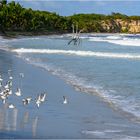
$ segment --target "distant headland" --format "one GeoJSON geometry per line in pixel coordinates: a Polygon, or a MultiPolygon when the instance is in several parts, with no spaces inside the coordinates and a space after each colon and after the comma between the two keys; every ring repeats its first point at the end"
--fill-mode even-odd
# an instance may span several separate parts
{"type": "Polygon", "coordinates": [[[140,16],[129,16],[119,13],[112,13],[111,15],[95,14],[75,14],[71,16],[61,16],[53,12],[34,10],[30,9],[32,8],[27,9],[21,6],[20,4],[13,1],[7,4],[7,0],[0,0],[0,33],[4,35],[10,34],[13,35],[21,34],[21,35],[50,34],[67,33],[71,33],[72,31],[72,24],[78,24],[79,30],[82,30],[83,33],[89,33],[93,32],[100,33],[132,33],[137,34],[135,33],[140,33],[140,16]]]}

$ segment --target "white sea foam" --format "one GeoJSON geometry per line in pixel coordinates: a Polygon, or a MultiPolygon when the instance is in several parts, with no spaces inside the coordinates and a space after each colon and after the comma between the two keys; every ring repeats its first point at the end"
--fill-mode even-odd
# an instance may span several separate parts
{"type": "Polygon", "coordinates": [[[69,73],[62,69],[54,66],[47,63],[43,63],[42,64],[41,59],[37,58],[35,59],[31,57],[27,57],[27,55],[21,54],[20,53],[20,57],[21,57],[30,63],[37,66],[45,69],[55,75],[59,76],[63,79],[68,83],[72,85],[75,89],[79,91],[96,95],[101,97],[105,102],[109,103],[111,107],[115,108],[118,110],[126,112],[127,114],[129,113],[136,117],[132,119],[138,121],[139,121],[140,113],[139,114],[139,109],[135,108],[139,106],[135,99],[133,101],[132,97],[131,99],[127,99],[123,96],[114,94],[117,92],[113,90],[107,90],[102,87],[99,86],[94,83],[87,83],[85,79],[76,76],[71,73],[69,73]]]}
{"type": "Polygon", "coordinates": [[[70,73],[69,73],[62,69],[54,66],[47,63],[43,63],[42,64],[41,59],[37,58],[35,59],[31,57],[27,57],[27,55],[21,54],[20,57],[21,57],[30,63],[37,66],[45,69],[55,75],[59,76],[63,79],[68,83],[72,85],[75,89],[79,91],[96,95],[101,97],[105,102],[109,103],[111,107],[118,109],[121,111],[132,114],[135,118],[136,120],[140,120],[138,119],[140,116],[139,109],[136,108],[139,106],[135,99],[129,98],[131,99],[126,99],[126,97],[119,95],[115,95],[116,91],[112,90],[107,90],[102,87],[97,85],[94,83],[87,83],[86,80],[80,77],[78,77],[70,73]]]}
{"type": "Polygon", "coordinates": [[[115,36],[108,36],[105,38],[110,39],[116,40],[121,39],[121,36],[117,36],[113,35],[115,36]]]}
{"type": "Polygon", "coordinates": [[[125,37],[115,36],[109,36],[105,38],[101,37],[95,37],[89,38],[89,41],[106,42],[116,44],[126,46],[140,46],[140,39],[135,38],[135,39],[125,37]]]}
{"type": "Polygon", "coordinates": [[[126,38],[122,39],[124,40],[107,40],[107,42],[120,45],[129,46],[140,46],[140,40],[136,39],[131,40],[133,39],[130,40],[126,38]]]}
{"type": "MultiPolygon", "coordinates": [[[[106,102],[113,103],[115,106],[116,107],[120,108],[126,112],[132,113],[134,115],[138,117],[140,117],[139,109],[137,109],[139,106],[139,104],[132,100],[127,100],[124,98],[120,96],[120,97],[113,94],[112,95],[112,91],[107,91],[98,86],[94,84],[93,85],[89,85],[89,83],[86,83],[84,79],[80,79],[80,78],[75,76],[60,69],[49,67],[48,64],[41,64],[40,61],[33,58],[31,58],[25,57],[27,61],[36,65],[44,68],[52,72],[53,74],[58,75],[62,77],[66,80],[78,90],[88,93],[92,93],[94,94],[96,93],[106,101],[106,102]],[[130,104],[131,103],[133,104],[130,104]]],[[[23,48],[19,49],[14,49],[13,52],[16,52],[22,55],[26,54],[27,53],[36,53],[55,54],[72,55],[88,57],[99,57],[114,58],[133,59],[140,59],[140,54],[126,53],[108,53],[102,52],[84,51],[65,50],[60,50],[42,49],[26,49],[23,48]]],[[[118,41],[117,39],[115,40],[114,38],[114,41],[118,41]]],[[[98,37],[98,39],[100,38],[101,40],[101,37],[98,37]]],[[[136,41],[139,39],[135,39],[136,41]]],[[[125,38],[126,40],[128,39],[126,38],[125,38]]],[[[3,38],[2,41],[4,41],[3,38]]]]}
{"type": "Polygon", "coordinates": [[[104,130],[100,131],[96,130],[95,131],[91,131],[85,130],[87,131],[82,131],[82,133],[94,135],[100,135],[98,136],[105,135],[108,133],[108,134],[113,133],[119,133],[123,131],[121,130],[111,130],[107,129],[109,130],[104,130]]]}
{"type": "Polygon", "coordinates": [[[103,140],[104,139],[108,139],[123,140],[137,140],[140,138],[138,137],[131,136],[131,134],[129,135],[123,134],[126,132],[123,130],[93,130],[95,131],[91,130],[86,130],[82,131],[83,134],[97,136],[98,138],[103,140]]]}
{"type": "Polygon", "coordinates": [[[38,54],[36,53],[43,54],[58,54],[69,55],[73,55],[87,57],[100,57],[111,58],[115,58],[130,59],[140,59],[140,54],[124,53],[116,53],[100,52],[86,51],[82,51],[66,50],[60,50],[44,49],[26,49],[23,48],[19,49],[15,49],[11,51],[22,54],[23,53],[34,53],[38,54]]]}

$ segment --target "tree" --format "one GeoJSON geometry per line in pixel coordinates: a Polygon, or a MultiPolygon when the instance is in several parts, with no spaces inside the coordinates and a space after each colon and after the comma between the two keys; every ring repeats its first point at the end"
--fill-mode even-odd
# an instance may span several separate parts
{"type": "Polygon", "coordinates": [[[0,0],[0,4],[2,5],[6,5],[7,4],[7,0],[0,0]]]}
{"type": "Polygon", "coordinates": [[[84,29],[84,32],[118,32],[122,31],[121,26],[121,25],[116,22],[117,19],[125,21],[136,20],[140,20],[140,16],[129,16],[119,13],[112,13],[111,15],[95,14],[94,13],[90,14],[75,14],[71,16],[66,16],[68,17],[58,15],[58,14],[46,11],[32,10],[31,8],[27,9],[22,7],[18,2],[14,2],[14,1],[7,3],[7,0],[0,0],[0,5],[1,3],[0,10],[0,31],[28,31],[32,32],[37,31],[58,32],[66,33],[67,32],[72,32],[72,24],[78,24],[78,29],[83,31],[84,29]]]}

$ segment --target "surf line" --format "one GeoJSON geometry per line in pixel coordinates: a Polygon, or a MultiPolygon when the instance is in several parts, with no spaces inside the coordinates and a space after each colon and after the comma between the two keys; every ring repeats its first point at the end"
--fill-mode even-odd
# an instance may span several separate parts
{"type": "Polygon", "coordinates": [[[29,53],[44,54],[56,54],[71,55],[81,56],[88,57],[99,57],[114,58],[130,59],[140,59],[140,55],[136,54],[126,53],[116,53],[100,52],[86,51],[82,51],[66,50],[60,50],[44,49],[26,49],[23,48],[19,49],[15,49],[11,51],[21,54],[24,53],[29,53]]]}

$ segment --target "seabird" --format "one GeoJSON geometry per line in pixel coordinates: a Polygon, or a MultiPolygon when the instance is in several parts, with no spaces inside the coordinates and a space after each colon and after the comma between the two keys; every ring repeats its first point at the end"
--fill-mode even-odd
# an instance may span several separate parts
{"type": "Polygon", "coordinates": [[[0,80],[0,88],[2,88],[2,82],[0,80]]]}
{"type": "Polygon", "coordinates": [[[46,97],[46,93],[42,94],[40,96],[40,101],[43,102],[44,102],[46,97]]]}
{"type": "Polygon", "coordinates": [[[64,101],[63,99],[63,104],[67,104],[68,102],[66,97],[64,95],[63,97],[64,101]]]}
{"type": "Polygon", "coordinates": [[[13,104],[11,104],[7,107],[11,109],[16,108],[13,104]]]}
{"type": "Polygon", "coordinates": [[[17,91],[15,93],[17,96],[21,96],[21,92],[20,88],[17,88],[17,91]]]}
{"type": "Polygon", "coordinates": [[[9,95],[12,95],[12,90],[9,90],[9,95]]]}
{"type": "Polygon", "coordinates": [[[3,104],[7,103],[6,102],[7,96],[4,94],[0,96],[0,97],[2,100],[3,104]]]}
{"type": "Polygon", "coordinates": [[[6,87],[11,88],[12,86],[12,81],[7,81],[6,87]]]}
{"type": "Polygon", "coordinates": [[[29,104],[32,99],[33,98],[28,97],[28,98],[22,100],[24,105],[25,105],[29,104]]]}
{"type": "Polygon", "coordinates": [[[41,103],[41,96],[39,94],[36,101],[36,103],[38,107],[38,109],[41,103]]]}
{"type": "Polygon", "coordinates": [[[14,78],[11,76],[8,78],[11,80],[14,78]]]}
{"type": "Polygon", "coordinates": [[[4,87],[5,89],[9,89],[9,84],[7,83],[4,87]]]}
{"type": "Polygon", "coordinates": [[[0,77],[0,82],[4,81],[3,80],[1,74],[0,77]]]}
{"type": "Polygon", "coordinates": [[[24,78],[24,73],[21,73],[19,74],[21,78],[24,78]]]}
{"type": "Polygon", "coordinates": [[[0,95],[3,95],[4,94],[3,90],[1,93],[0,91],[0,95]]]}

